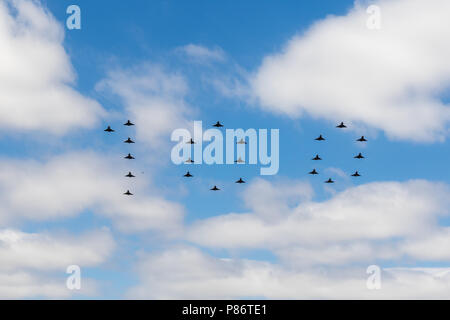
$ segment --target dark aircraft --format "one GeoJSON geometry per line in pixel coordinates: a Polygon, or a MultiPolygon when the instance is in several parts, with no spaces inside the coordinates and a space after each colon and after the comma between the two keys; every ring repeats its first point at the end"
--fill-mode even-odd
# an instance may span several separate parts
{"type": "Polygon", "coordinates": [[[246,162],[240,158],[242,157],[239,157],[236,161],[235,159],[235,163],[241,163],[241,164],[246,162]]]}
{"type": "Polygon", "coordinates": [[[340,128],[347,128],[346,124],[345,126],[343,122],[342,122],[337,126],[335,127],[340,128]]]}
{"type": "Polygon", "coordinates": [[[243,181],[242,178],[241,178],[237,181],[236,182],[236,183],[241,184],[245,183],[244,179],[243,181]]]}
{"type": "Polygon", "coordinates": [[[132,144],[136,142],[132,141],[129,137],[128,139],[123,142],[125,143],[132,144]]]}
{"type": "Polygon", "coordinates": [[[128,189],[127,192],[126,192],[123,194],[129,196],[133,195],[128,189]]]}
{"type": "Polygon", "coordinates": [[[186,163],[194,163],[194,161],[190,158],[189,157],[187,161],[186,159],[186,163]]]}
{"type": "Polygon", "coordinates": [[[129,121],[131,120],[129,120],[123,125],[128,126],[134,126],[134,124],[129,121]]]}
{"type": "Polygon", "coordinates": [[[316,161],[319,160],[323,160],[318,156],[320,155],[317,155],[313,158],[311,159],[316,161]]]}
{"type": "Polygon", "coordinates": [[[134,178],[135,176],[130,172],[124,177],[134,178]]]}
{"type": "Polygon", "coordinates": [[[330,178],[326,181],[324,182],[326,183],[330,184],[335,182],[330,178]]]}
{"type": "Polygon", "coordinates": [[[363,135],[360,139],[357,139],[358,142],[366,142],[367,141],[363,135]]]}
{"type": "Polygon", "coordinates": [[[191,137],[190,141],[189,141],[185,144],[195,144],[195,143],[191,137]]]}
{"type": "Polygon", "coordinates": [[[215,186],[209,190],[214,191],[218,191],[221,189],[217,188],[217,186],[215,186]]]}
{"type": "Polygon", "coordinates": [[[218,120],[217,123],[212,126],[216,127],[223,127],[223,126],[218,120]]]}
{"type": "Polygon", "coordinates": [[[193,177],[193,175],[191,175],[189,171],[183,176],[186,177],[193,177]]]}
{"type": "Polygon", "coordinates": [[[245,142],[243,138],[241,138],[240,141],[237,142],[237,144],[247,144],[246,140],[245,142]]]}
{"type": "Polygon", "coordinates": [[[321,134],[319,137],[314,140],[319,141],[325,141],[325,140],[322,136],[321,134]]]}
{"type": "Polygon", "coordinates": [[[110,132],[108,133],[114,132],[116,131],[110,128],[112,127],[108,126],[107,129],[103,130],[106,132],[110,132]]]}
{"type": "Polygon", "coordinates": [[[123,158],[128,159],[132,160],[130,159],[136,159],[130,154],[129,154],[125,157],[123,158]]]}
{"type": "Polygon", "coordinates": [[[358,155],[353,158],[357,159],[364,159],[364,157],[360,152],[358,155]]]}
{"type": "Polygon", "coordinates": [[[350,176],[356,177],[360,177],[361,176],[358,172],[357,170],[355,173],[350,176]]]}
{"type": "Polygon", "coordinates": [[[319,173],[315,170],[317,169],[313,169],[310,173],[309,171],[309,174],[314,175],[318,175],[319,173]]]}

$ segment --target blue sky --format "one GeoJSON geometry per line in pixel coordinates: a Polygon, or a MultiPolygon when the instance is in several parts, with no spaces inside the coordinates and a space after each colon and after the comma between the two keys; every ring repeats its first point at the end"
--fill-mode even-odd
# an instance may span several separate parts
{"type": "Polygon", "coordinates": [[[450,47],[440,42],[447,34],[446,20],[434,25],[448,4],[438,0],[424,10],[421,34],[414,39],[418,26],[404,27],[422,8],[420,1],[408,0],[364,2],[342,1],[244,1],[150,1],[80,1],[82,30],[68,30],[65,26],[69,1],[15,2],[1,0],[1,15],[10,17],[30,39],[2,24],[5,44],[21,43],[28,51],[11,45],[1,67],[6,77],[0,77],[0,112],[10,115],[2,121],[0,188],[5,192],[0,210],[0,241],[5,243],[3,255],[9,264],[0,271],[0,297],[15,298],[54,297],[108,299],[135,298],[380,298],[417,297],[426,275],[437,281],[426,297],[444,298],[450,257],[443,249],[450,241],[448,201],[450,176],[447,166],[450,155],[448,137],[450,119],[449,102],[450,66],[445,58],[450,47]],[[219,119],[228,128],[280,129],[279,172],[273,176],[259,176],[260,165],[175,165],[170,160],[171,132],[201,120],[206,131],[219,119]],[[79,293],[65,289],[65,270],[67,263],[80,265],[87,284],[79,293]],[[387,287],[376,294],[365,287],[367,266],[375,264],[383,268],[387,287]],[[380,6],[382,21],[381,30],[369,30],[365,24],[369,4],[380,6]],[[14,283],[1,285],[1,280],[23,272],[32,278],[17,295],[14,283]],[[127,200],[120,194],[130,188],[136,197],[127,200]],[[130,170],[137,174],[134,182],[122,177],[130,170]],[[129,151],[137,157],[132,163],[122,159],[129,151]],[[341,120],[350,125],[346,130],[334,128],[341,120]],[[137,142],[129,147],[122,142],[129,136],[137,142]],[[36,255],[26,259],[27,248],[35,248],[36,255]],[[128,118],[138,125],[129,128],[122,125],[128,118]],[[332,187],[322,183],[331,176],[336,182],[332,187]],[[103,131],[109,124],[117,131],[110,135],[103,131]],[[360,151],[367,157],[363,161],[352,158],[360,151]],[[248,182],[244,186],[234,183],[240,176],[248,182]],[[182,177],[188,169],[195,177],[189,180],[182,177]],[[324,159],[319,163],[310,160],[317,153],[324,159]],[[368,143],[355,142],[362,134],[368,138],[368,143]],[[322,143],[314,140],[320,133],[327,139],[322,143]],[[321,173],[317,176],[307,175],[314,167],[321,173]],[[363,175],[358,178],[349,177],[356,169],[363,175]],[[223,189],[219,192],[208,191],[214,184],[223,189]],[[20,16],[5,8],[16,8],[20,16]],[[33,66],[24,72],[20,66],[33,66]],[[49,289],[34,289],[49,284],[49,289]],[[398,284],[407,282],[408,290],[398,284]]]}

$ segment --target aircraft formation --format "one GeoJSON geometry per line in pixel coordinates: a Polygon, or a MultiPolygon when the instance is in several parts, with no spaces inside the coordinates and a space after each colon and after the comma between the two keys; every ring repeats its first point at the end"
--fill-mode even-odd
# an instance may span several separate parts
{"type": "MultiPolygon", "coordinates": [[[[344,129],[348,127],[343,123],[345,122],[341,122],[340,124],[335,127],[339,129],[344,129]]],[[[318,137],[314,139],[317,141],[326,141],[326,140],[321,133],[318,137]]],[[[320,154],[315,154],[317,155],[311,159],[314,161],[320,161],[323,159],[318,155],[320,154]]],[[[358,142],[365,142],[369,141],[364,137],[366,136],[360,136],[362,137],[356,140],[358,142]]],[[[363,153],[359,153],[353,158],[358,159],[365,159],[365,157],[361,154],[363,153]]],[[[313,175],[317,175],[320,173],[314,168],[313,170],[308,173],[308,174],[313,175]]],[[[361,177],[361,174],[357,171],[354,171],[356,172],[350,175],[353,177],[361,177]]],[[[335,181],[331,178],[327,179],[329,180],[324,181],[324,183],[331,184],[335,183],[335,181]]]]}
{"type": "MultiPolygon", "coordinates": [[[[326,141],[326,138],[321,134],[314,140],[321,142],[326,141]]],[[[130,152],[123,158],[129,160],[134,160],[135,158],[130,152]]],[[[212,127],[220,128],[225,127],[218,120],[212,127]]],[[[342,129],[348,128],[343,121],[335,128],[342,129]]],[[[317,161],[321,161],[322,159],[318,153],[310,160],[317,161]]],[[[110,127],[112,126],[108,126],[104,131],[110,134],[116,131],[110,127]]],[[[135,143],[129,136],[123,143],[129,144],[133,144],[135,143]]],[[[366,136],[362,136],[355,141],[359,142],[365,142],[369,141],[364,137],[366,136]]],[[[358,153],[354,158],[360,160],[365,158],[362,153],[358,153]]],[[[194,176],[188,170],[187,173],[182,177],[187,178],[193,178],[194,176]]],[[[238,184],[242,184],[247,183],[241,177],[234,183],[238,184]]],[[[314,175],[319,175],[319,173],[315,168],[311,171],[307,174],[314,175]]],[[[136,125],[129,120],[123,125],[128,127],[136,125]]],[[[187,164],[191,164],[196,163],[190,157],[184,162],[187,164]]],[[[323,183],[330,184],[336,183],[331,177],[323,183]]],[[[240,164],[245,163],[245,161],[240,157],[234,162],[240,164]]],[[[131,171],[124,177],[129,178],[136,178],[131,171]]],[[[361,177],[361,174],[357,171],[350,175],[353,177],[361,177]]],[[[235,144],[247,144],[247,142],[242,138],[235,144]]],[[[222,190],[215,185],[209,190],[214,191],[218,191],[222,190]]],[[[130,196],[134,195],[128,189],[123,195],[130,196]]],[[[192,145],[196,143],[192,138],[186,143],[192,145]]]]}
{"type": "MultiPolygon", "coordinates": [[[[108,133],[108,134],[113,133],[116,131],[112,129],[111,126],[108,126],[104,131],[108,133]]],[[[130,154],[132,153],[129,153],[123,158],[129,160],[133,160],[136,158],[130,154]]],[[[129,120],[127,122],[122,125],[129,127],[132,126],[136,125],[129,120]]],[[[129,136],[128,139],[125,140],[124,143],[129,144],[133,144],[135,143],[129,136]]],[[[131,171],[126,175],[124,176],[127,178],[135,178],[135,176],[131,171]]],[[[133,192],[132,194],[129,189],[124,193],[122,193],[126,196],[133,196],[133,192]]]]}

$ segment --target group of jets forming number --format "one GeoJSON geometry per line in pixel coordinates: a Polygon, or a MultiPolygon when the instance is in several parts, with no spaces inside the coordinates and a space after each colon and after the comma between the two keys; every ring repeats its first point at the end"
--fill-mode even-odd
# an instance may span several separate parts
{"type": "MultiPolygon", "coordinates": [[[[220,128],[224,126],[218,121],[212,126],[218,128],[220,128]]],[[[191,171],[187,171],[187,173],[183,176],[186,178],[191,178],[194,176],[189,172],[191,171]]],[[[239,184],[243,184],[246,183],[242,178],[239,178],[235,183],[239,184]]],[[[222,190],[215,185],[209,190],[214,191],[218,191],[222,190]]],[[[237,143],[238,144],[247,144],[247,141],[246,143],[242,137],[237,143]]],[[[244,163],[246,162],[240,158],[242,157],[240,157],[234,162],[237,163],[244,163]]],[[[190,157],[186,162],[186,163],[190,164],[194,163],[194,162],[190,157]]],[[[192,138],[186,143],[189,144],[195,144],[195,140],[194,142],[192,138]]]]}
{"type": "MultiPolygon", "coordinates": [[[[336,128],[343,129],[347,128],[347,127],[342,121],[340,124],[336,126],[336,128]]],[[[366,158],[361,154],[363,153],[359,153],[359,154],[353,157],[356,159],[362,159],[366,158]]],[[[363,135],[362,137],[356,140],[356,141],[361,142],[367,142],[367,140],[363,135]]],[[[314,161],[319,161],[323,159],[317,154],[314,158],[311,159],[314,161]]],[[[314,140],[318,141],[325,141],[326,139],[321,135],[318,135],[320,136],[314,140]]],[[[316,171],[315,167],[309,174],[313,175],[317,175],[320,174],[316,171]]],[[[331,178],[330,178],[324,183],[331,184],[336,182],[331,178]]],[[[353,177],[359,177],[361,176],[358,171],[354,171],[356,172],[351,175],[353,177]]]]}
{"type": "MultiPolygon", "coordinates": [[[[135,158],[129,152],[128,155],[124,157],[125,159],[130,160],[134,160],[135,158]]],[[[111,133],[115,132],[109,125],[104,131],[108,133],[111,133]]],[[[133,144],[135,143],[129,136],[128,139],[123,142],[129,144],[133,144]]],[[[129,127],[135,125],[129,120],[123,125],[129,127]]],[[[131,178],[135,178],[131,171],[124,177],[131,178]]],[[[128,190],[123,194],[127,196],[132,196],[133,194],[128,190]]]]}
{"type": "MultiPolygon", "coordinates": [[[[134,160],[135,158],[129,152],[124,158],[128,160],[134,160]]],[[[109,125],[104,131],[108,133],[116,132],[109,125]]],[[[129,136],[128,139],[123,142],[131,145],[135,143],[129,136]]],[[[344,129],[348,127],[342,122],[335,128],[344,129]]],[[[321,134],[318,138],[314,139],[317,141],[323,141],[327,140],[321,134]]],[[[365,157],[360,153],[353,157],[356,159],[364,159],[365,157]]],[[[188,170],[184,177],[189,178],[195,177],[188,170]]],[[[318,175],[319,173],[315,168],[308,174],[313,175],[318,175]]],[[[248,144],[242,137],[236,144],[248,144]]],[[[323,160],[318,154],[311,160],[318,161],[323,160]]],[[[363,136],[355,141],[362,142],[367,142],[366,138],[363,136]]],[[[361,176],[357,170],[350,176],[355,177],[359,177],[361,176]]],[[[224,126],[218,121],[213,127],[219,128],[224,126]]],[[[241,184],[247,183],[241,178],[234,183],[241,184]]],[[[129,120],[123,125],[128,126],[134,126],[134,124],[129,120]]],[[[244,163],[246,162],[239,157],[234,163],[244,163]]],[[[331,177],[325,183],[329,184],[336,183],[331,177]]],[[[217,191],[221,190],[215,185],[209,190],[213,191],[217,191]]],[[[130,172],[124,177],[131,178],[136,177],[130,172]]],[[[128,189],[123,195],[131,196],[133,195],[128,189]]],[[[186,163],[191,164],[195,162],[190,158],[186,160],[186,163]]],[[[195,144],[192,138],[186,144],[195,144]]]]}

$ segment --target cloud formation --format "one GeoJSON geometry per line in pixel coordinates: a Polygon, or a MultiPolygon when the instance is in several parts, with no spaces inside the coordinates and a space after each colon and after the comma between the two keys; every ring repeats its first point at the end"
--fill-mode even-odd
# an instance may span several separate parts
{"type": "Polygon", "coordinates": [[[213,62],[222,62],[226,59],[226,55],[224,51],[219,47],[215,47],[211,49],[204,46],[193,44],[189,44],[178,48],[175,50],[184,54],[194,62],[199,63],[204,63],[202,64],[213,62]]]}
{"type": "Polygon", "coordinates": [[[368,290],[366,284],[368,278],[367,267],[373,264],[413,262],[417,263],[450,262],[450,256],[446,250],[450,237],[449,228],[438,224],[439,219],[448,215],[450,189],[447,185],[419,180],[400,182],[377,182],[350,188],[336,194],[329,200],[318,202],[312,200],[312,190],[307,183],[292,180],[271,182],[261,179],[253,180],[241,196],[251,213],[233,213],[200,220],[187,228],[186,239],[199,247],[195,248],[188,246],[168,248],[159,252],[141,255],[137,268],[141,282],[129,290],[128,297],[142,299],[148,298],[167,299],[233,299],[259,297],[274,299],[442,299],[447,297],[446,287],[450,284],[449,269],[415,268],[384,268],[381,275],[382,290],[368,290]],[[271,262],[239,258],[239,252],[247,253],[249,249],[268,250],[278,258],[271,262]],[[218,258],[217,254],[224,255],[219,249],[227,249],[233,258],[218,258]],[[206,247],[217,256],[206,253],[200,247],[206,247]]]}
{"type": "Polygon", "coordinates": [[[0,209],[0,225],[4,225],[25,220],[38,221],[61,219],[75,216],[87,210],[108,217],[119,230],[126,232],[133,232],[153,230],[164,230],[169,234],[180,227],[183,216],[183,207],[164,199],[157,190],[141,177],[137,177],[133,182],[133,198],[122,196],[129,187],[124,176],[128,171],[125,165],[113,161],[109,163],[96,153],[85,151],[81,153],[74,152],[54,157],[45,162],[25,161],[17,161],[11,162],[11,158],[0,160],[0,188],[1,192],[0,209]]]}
{"type": "Polygon", "coordinates": [[[368,290],[366,284],[368,276],[366,268],[350,267],[346,269],[315,269],[295,270],[271,263],[251,260],[237,259],[224,259],[212,257],[195,248],[188,247],[170,249],[163,252],[142,256],[138,266],[138,273],[140,277],[140,283],[129,290],[127,296],[136,299],[211,299],[236,299],[261,297],[271,299],[443,299],[448,298],[448,287],[450,283],[449,269],[415,269],[411,268],[397,269],[384,269],[381,274],[381,290],[368,290]]]}
{"type": "Polygon", "coordinates": [[[413,180],[405,182],[376,182],[350,188],[338,193],[328,200],[321,202],[311,201],[311,189],[301,183],[270,183],[262,179],[255,179],[242,195],[252,213],[231,213],[198,221],[191,226],[187,233],[187,239],[202,246],[213,248],[242,249],[268,249],[274,252],[278,257],[292,265],[343,265],[353,262],[368,262],[376,260],[399,260],[405,257],[427,261],[449,261],[450,256],[438,248],[450,241],[448,229],[438,224],[439,218],[449,215],[449,197],[450,191],[447,185],[419,180],[413,180]],[[283,192],[284,188],[289,188],[291,195],[283,192]]]}
{"type": "Polygon", "coordinates": [[[450,21],[447,16],[450,6],[447,0],[422,1],[418,0],[381,0],[373,3],[381,9],[381,30],[372,30],[365,26],[369,17],[364,6],[357,4],[346,16],[330,16],[314,24],[305,32],[292,38],[279,53],[268,55],[250,81],[253,94],[264,110],[296,118],[306,114],[316,118],[324,118],[335,122],[343,120],[358,125],[383,130],[390,138],[426,142],[442,140],[448,135],[450,116],[450,107],[440,100],[438,95],[450,86],[450,65],[448,61],[450,46],[445,40],[450,37],[450,21]]]}
{"type": "Polygon", "coordinates": [[[2,130],[31,131],[39,131],[59,135],[63,134],[74,128],[89,128],[95,125],[104,112],[101,106],[95,101],[82,95],[73,88],[76,76],[63,45],[64,32],[61,26],[48,11],[41,6],[39,2],[19,0],[1,0],[0,5],[0,40],[1,46],[0,69],[0,126],[2,130]]]}
{"type": "MultiPolygon", "coordinates": [[[[80,236],[27,233],[11,229],[1,229],[0,234],[0,258],[2,262],[0,266],[0,298],[14,299],[40,297],[51,298],[68,298],[76,292],[66,289],[66,268],[71,265],[77,265],[81,268],[99,266],[108,259],[115,247],[115,243],[109,231],[105,229],[93,231],[80,236]]],[[[97,293],[97,284],[92,279],[84,278],[82,274],[81,290],[75,293],[90,295],[97,293]]]]}

